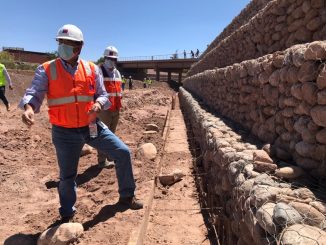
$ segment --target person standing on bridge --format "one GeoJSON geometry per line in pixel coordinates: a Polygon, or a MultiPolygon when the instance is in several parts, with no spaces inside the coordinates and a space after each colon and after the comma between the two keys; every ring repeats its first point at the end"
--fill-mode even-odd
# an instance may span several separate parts
{"type": "MultiPolygon", "coordinates": [[[[108,97],[111,104],[110,108],[107,110],[103,110],[98,114],[98,118],[107,125],[111,132],[115,133],[118,124],[120,112],[122,105],[121,101],[122,99],[122,79],[119,71],[117,70],[116,65],[118,57],[118,50],[113,46],[108,46],[104,51],[104,63],[100,66],[104,79],[104,84],[107,91],[109,95],[108,97]]],[[[98,151],[98,166],[101,168],[113,168],[115,164],[112,158],[108,155],[101,151],[98,151]]]]}
{"type": "Polygon", "coordinates": [[[98,66],[90,62],[85,61],[79,58],[80,53],[84,43],[83,34],[78,27],[69,24],[61,27],[58,32],[56,38],[58,42],[58,58],[44,63],[37,68],[31,86],[27,90],[19,105],[24,111],[21,121],[30,127],[34,124],[34,114],[39,112],[45,96],[47,96],[49,120],[52,125],[52,140],[55,147],[60,173],[60,180],[58,188],[60,204],[59,212],[62,218],[61,223],[70,222],[76,211],[75,205],[77,197],[76,192],[76,179],[80,155],[82,148],[85,143],[111,156],[116,162],[116,168],[120,197],[118,203],[132,209],[139,209],[143,207],[142,203],[136,200],[134,195],[135,185],[132,168],[130,151],[127,146],[100,121],[96,119],[96,113],[109,108],[110,104],[98,66]]]}
{"type": "Polygon", "coordinates": [[[199,52],[200,54],[199,49],[197,49],[195,55],[197,59],[199,56],[199,52]]]}
{"type": "Polygon", "coordinates": [[[10,83],[9,84],[9,89],[12,90],[13,88],[11,80],[9,75],[4,65],[0,63],[0,99],[2,100],[6,107],[7,111],[10,111],[10,104],[7,99],[5,95],[5,92],[6,82],[10,83]]]}
{"type": "Polygon", "coordinates": [[[185,49],[183,53],[184,55],[184,59],[186,59],[187,55],[185,49]]]}

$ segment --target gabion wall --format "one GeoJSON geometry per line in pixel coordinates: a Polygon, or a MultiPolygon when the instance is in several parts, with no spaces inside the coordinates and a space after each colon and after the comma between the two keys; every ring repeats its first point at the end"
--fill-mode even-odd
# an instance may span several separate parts
{"type": "Polygon", "coordinates": [[[326,42],[317,41],[312,43],[301,45],[296,45],[286,50],[267,55],[254,60],[250,60],[219,69],[208,70],[187,78],[183,82],[184,87],[193,94],[201,98],[206,105],[242,125],[263,141],[272,144],[271,155],[283,160],[291,162],[299,166],[309,173],[318,178],[326,177],[326,46],[326,42]]]}
{"type": "MultiPolygon", "coordinates": [[[[232,121],[226,119],[219,115],[209,113],[202,107],[203,101],[200,105],[189,92],[181,87],[179,95],[181,104],[187,121],[191,125],[193,133],[203,155],[202,160],[203,169],[206,175],[203,179],[206,187],[206,195],[208,202],[208,207],[211,212],[211,219],[217,230],[221,244],[238,245],[269,244],[305,245],[320,244],[326,244],[325,220],[326,204],[317,199],[326,191],[316,189],[312,191],[301,184],[310,179],[301,168],[284,163],[277,162],[269,156],[270,149],[269,145],[264,145],[254,139],[244,130],[232,121]]],[[[231,80],[230,85],[225,85],[227,81],[220,82],[219,70],[214,71],[208,71],[197,76],[204,76],[201,81],[205,81],[201,85],[196,85],[196,79],[188,80],[187,84],[194,89],[197,88],[206,102],[214,102],[213,96],[217,97],[222,93],[208,90],[213,88],[210,84],[215,81],[220,88],[227,88],[223,95],[230,90],[234,91],[237,86],[231,80]]],[[[257,94],[261,95],[260,89],[256,89],[257,94]]]]}
{"type": "Polygon", "coordinates": [[[193,65],[187,74],[190,76],[203,71],[217,67],[224,67],[231,64],[242,61],[260,57],[267,54],[288,48],[296,44],[304,43],[319,40],[325,40],[326,36],[326,9],[325,0],[275,0],[269,2],[264,9],[259,12],[245,24],[240,27],[222,40],[218,38],[218,42],[212,50],[201,57],[200,61],[193,65]]]}

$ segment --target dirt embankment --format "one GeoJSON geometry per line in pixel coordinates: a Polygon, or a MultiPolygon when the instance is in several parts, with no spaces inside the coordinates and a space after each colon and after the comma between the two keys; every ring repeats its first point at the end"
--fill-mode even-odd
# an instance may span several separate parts
{"type": "MultiPolygon", "coordinates": [[[[0,108],[0,177],[0,243],[10,244],[13,239],[19,238],[26,244],[34,244],[40,232],[56,222],[59,217],[58,212],[59,202],[56,188],[58,181],[58,168],[53,145],[51,139],[51,126],[48,122],[46,107],[36,117],[36,124],[30,129],[23,125],[21,121],[21,110],[17,108],[17,104],[33,77],[33,73],[10,73],[15,89],[6,93],[12,105],[12,110],[7,112],[2,104],[0,108]]],[[[118,199],[117,182],[114,170],[102,169],[97,168],[96,151],[80,159],[79,170],[77,180],[78,186],[77,213],[75,221],[83,224],[86,231],[77,244],[126,244],[133,228],[140,224],[143,214],[143,210],[135,211],[119,209],[116,205],[118,199]]],[[[125,90],[123,101],[124,106],[116,134],[130,147],[132,152],[133,166],[137,187],[136,194],[141,199],[145,199],[149,187],[148,183],[153,179],[155,168],[153,161],[136,159],[136,150],[143,142],[152,142],[161,154],[163,142],[160,134],[150,135],[143,134],[147,123],[156,123],[162,131],[166,115],[171,103],[171,97],[174,92],[164,83],[157,83],[148,89],[141,88],[141,82],[135,81],[135,90],[125,90]]]]}

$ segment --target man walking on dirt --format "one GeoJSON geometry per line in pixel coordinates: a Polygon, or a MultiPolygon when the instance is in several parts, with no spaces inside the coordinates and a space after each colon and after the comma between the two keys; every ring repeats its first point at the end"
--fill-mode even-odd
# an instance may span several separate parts
{"type": "MultiPolygon", "coordinates": [[[[119,119],[120,110],[122,106],[121,100],[122,98],[122,79],[120,73],[116,68],[116,65],[118,57],[118,50],[113,46],[108,46],[104,51],[104,63],[100,66],[104,79],[104,85],[109,96],[108,97],[111,104],[110,108],[107,110],[102,110],[98,115],[99,119],[107,125],[111,132],[115,133],[116,129],[119,119]]],[[[98,166],[101,168],[113,168],[115,164],[113,160],[110,156],[106,155],[104,152],[98,151],[98,166]]]]}
{"type": "Polygon", "coordinates": [[[124,91],[126,82],[126,77],[125,79],[124,75],[120,76],[123,78],[121,79],[122,85],[122,91],[124,91]]]}
{"type": "Polygon", "coordinates": [[[129,76],[129,89],[130,91],[133,87],[133,81],[131,76],[129,76]]]}
{"type": "Polygon", "coordinates": [[[10,83],[9,84],[9,89],[12,90],[13,88],[11,80],[9,75],[4,65],[0,63],[0,99],[2,100],[6,107],[7,111],[10,111],[10,105],[5,95],[5,90],[6,82],[10,83]]]}
{"type": "Polygon", "coordinates": [[[134,197],[135,185],[132,169],[130,152],[127,146],[100,121],[96,117],[96,113],[109,108],[108,94],[105,90],[102,77],[97,66],[90,62],[78,59],[84,42],[83,35],[80,29],[73,25],[64,25],[59,30],[56,37],[58,44],[58,50],[59,58],[42,64],[36,69],[34,78],[20,103],[20,107],[25,110],[22,116],[22,121],[29,126],[34,125],[34,113],[38,113],[45,96],[47,96],[49,120],[52,125],[52,140],[55,147],[60,171],[60,180],[58,189],[60,202],[59,211],[63,222],[69,222],[75,214],[76,190],[76,178],[81,149],[85,143],[111,156],[115,160],[120,199],[118,203],[132,209],[140,209],[144,206],[134,197]]]}

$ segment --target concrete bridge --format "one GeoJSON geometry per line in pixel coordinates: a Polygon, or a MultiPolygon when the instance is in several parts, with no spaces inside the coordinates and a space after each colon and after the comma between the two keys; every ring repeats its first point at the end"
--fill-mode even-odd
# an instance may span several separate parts
{"type": "Polygon", "coordinates": [[[144,77],[148,76],[147,70],[151,69],[155,70],[156,76],[155,75],[156,81],[160,81],[160,72],[167,72],[167,80],[171,82],[172,73],[176,73],[178,76],[178,81],[181,82],[183,74],[190,68],[192,64],[198,61],[198,58],[180,58],[173,56],[169,56],[163,57],[159,56],[144,56],[139,58],[135,57],[134,60],[126,58],[122,58],[118,60],[118,69],[126,76],[132,75],[134,78],[142,80],[144,77]]]}

